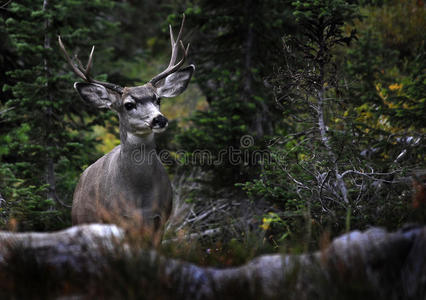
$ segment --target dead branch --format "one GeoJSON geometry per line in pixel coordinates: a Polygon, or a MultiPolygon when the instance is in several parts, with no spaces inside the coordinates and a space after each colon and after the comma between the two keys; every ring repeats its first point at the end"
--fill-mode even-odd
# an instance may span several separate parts
{"type": "Polygon", "coordinates": [[[143,293],[150,296],[155,289],[157,298],[166,299],[233,299],[237,298],[252,299],[341,299],[348,295],[357,295],[361,286],[364,297],[368,295],[377,299],[423,299],[426,295],[426,227],[411,227],[390,234],[381,228],[373,228],[363,232],[355,231],[337,238],[321,251],[309,254],[297,255],[276,254],[259,257],[239,267],[224,269],[208,268],[163,257],[156,252],[136,248],[127,242],[124,231],[116,226],[94,224],[70,228],[66,230],[53,233],[22,233],[0,232],[0,294],[11,296],[18,292],[22,293],[30,284],[37,284],[37,288],[48,287],[51,296],[80,296],[110,288],[115,289],[114,285],[118,282],[105,282],[111,272],[118,272],[112,263],[120,258],[120,264],[134,264],[136,257],[145,257],[144,264],[139,268],[132,267],[132,276],[140,276],[139,280],[132,282],[118,274],[114,277],[127,284],[126,288],[141,289],[138,285],[149,279],[152,284],[144,286],[143,293]],[[42,285],[43,278],[50,278],[56,285],[42,285]],[[54,286],[59,287],[66,281],[66,290],[54,290],[54,286]],[[84,284],[75,286],[76,278],[84,278],[84,284]],[[27,273],[31,280],[24,280],[27,273]]]}

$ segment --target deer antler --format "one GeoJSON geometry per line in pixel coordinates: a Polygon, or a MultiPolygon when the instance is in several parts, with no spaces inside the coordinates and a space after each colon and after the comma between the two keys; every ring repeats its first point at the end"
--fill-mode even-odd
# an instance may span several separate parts
{"type": "Polygon", "coordinates": [[[64,44],[63,44],[60,36],[58,34],[58,39],[59,45],[64,54],[67,61],[72,68],[73,72],[78,76],[84,80],[90,83],[94,83],[99,84],[105,87],[117,92],[122,95],[124,89],[118,85],[106,82],[102,82],[91,78],[90,73],[92,67],[93,61],[93,55],[95,47],[93,45],[92,47],[86,67],[84,68],[80,60],[75,56],[76,61],[77,59],[78,66],[75,65],[69,55],[65,48],[64,44]]]}
{"type": "Polygon", "coordinates": [[[148,82],[154,85],[154,84],[171,74],[179,70],[179,69],[184,63],[186,59],[190,44],[188,43],[186,50],[181,39],[185,19],[185,15],[183,15],[182,23],[176,40],[174,40],[173,31],[171,25],[169,25],[172,50],[170,62],[168,66],[165,70],[154,77],[148,82]],[[183,56],[181,60],[175,65],[179,49],[179,45],[183,51],[183,56]]]}

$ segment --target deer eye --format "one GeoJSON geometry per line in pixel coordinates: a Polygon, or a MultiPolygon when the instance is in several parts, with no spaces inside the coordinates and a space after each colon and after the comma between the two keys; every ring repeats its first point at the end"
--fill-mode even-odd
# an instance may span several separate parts
{"type": "Polygon", "coordinates": [[[124,105],[126,109],[127,110],[129,111],[135,108],[136,108],[136,104],[133,102],[128,102],[124,104],[124,105]]]}

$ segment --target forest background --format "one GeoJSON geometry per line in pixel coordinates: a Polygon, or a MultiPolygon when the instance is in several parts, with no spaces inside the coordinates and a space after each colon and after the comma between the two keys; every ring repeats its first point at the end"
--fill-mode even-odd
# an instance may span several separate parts
{"type": "Polygon", "coordinates": [[[168,23],[177,28],[184,12],[186,17],[184,40],[191,42],[189,61],[197,66],[194,77],[184,95],[162,102],[162,112],[171,120],[168,130],[157,138],[158,151],[167,154],[167,169],[173,181],[179,206],[192,207],[174,226],[189,233],[222,232],[210,242],[250,242],[252,234],[274,249],[289,245],[315,248],[326,232],[330,237],[352,229],[383,226],[393,230],[409,222],[425,222],[425,207],[418,195],[425,177],[425,125],[426,68],[425,45],[426,14],[423,0],[386,0],[214,1],[148,0],[120,1],[46,0],[42,1],[16,0],[0,4],[0,218],[0,228],[24,231],[52,231],[70,226],[70,207],[74,188],[81,173],[88,166],[119,143],[118,120],[111,111],[98,111],[84,104],[72,87],[77,79],[66,63],[57,43],[59,33],[70,51],[85,61],[92,45],[96,46],[93,73],[96,77],[125,86],[142,84],[165,67],[169,56],[168,23]]]}

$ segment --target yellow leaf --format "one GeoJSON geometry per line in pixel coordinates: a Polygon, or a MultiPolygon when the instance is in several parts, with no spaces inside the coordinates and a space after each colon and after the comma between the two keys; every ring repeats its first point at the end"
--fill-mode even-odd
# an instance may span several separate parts
{"type": "Polygon", "coordinates": [[[260,225],[261,228],[266,231],[267,229],[268,231],[271,221],[271,219],[267,218],[264,217],[262,220],[262,225],[260,225]]]}
{"type": "Polygon", "coordinates": [[[269,224],[264,224],[260,225],[261,228],[265,231],[269,229],[269,224]]]}
{"type": "Polygon", "coordinates": [[[392,91],[399,90],[401,90],[403,86],[403,84],[394,83],[394,84],[389,85],[389,89],[392,91]]]}

